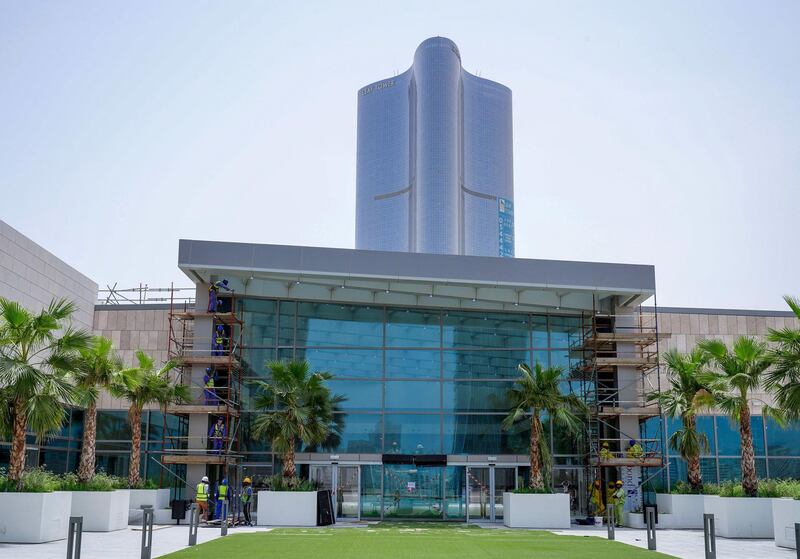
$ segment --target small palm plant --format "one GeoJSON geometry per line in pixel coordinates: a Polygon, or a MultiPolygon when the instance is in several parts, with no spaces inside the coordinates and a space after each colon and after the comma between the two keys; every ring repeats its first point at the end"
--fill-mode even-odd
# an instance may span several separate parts
{"type": "Polygon", "coordinates": [[[673,419],[678,418],[682,421],[682,427],[670,435],[668,443],[687,463],[687,478],[692,491],[696,493],[702,493],[702,475],[700,467],[700,455],[708,451],[709,446],[708,437],[703,433],[698,432],[696,426],[696,414],[708,405],[709,392],[698,378],[707,373],[708,355],[697,348],[687,354],[683,354],[674,349],[664,356],[668,376],[669,388],[659,393],[653,393],[648,396],[648,401],[658,403],[666,416],[673,419]]]}
{"type": "Polygon", "coordinates": [[[31,428],[40,442],[62,426],[66,417],[66,405],[73,400],[75,393],[71,375],[77,370],[78,352],[86,347],[90,338],[88,334],[68,326],[68,321],[76,308],[74,304],[65,300],[53,300],[48,307],[34,315],[19,304],[0,297],[0,434],[11,437],[11,449],[7,479],[19,487],[25,465],[26,443],[26,431],[31,428]]]}
{"type": "Polygon", "coordinates": [[[139,485],[140,479],[141,420],[144,407],[153,404],[159,405],[165,414],[168,405],[189,402],[191,398],[189,387],[173,380],[170,373],[177,366],[175,362],[169,361],[160,368],[156,369],[153,358],[141,350],[136,350],[135,355],[138,366],[124,371],[111,386],[111,393],[116,397],[123,398],[129,402],[128,419],[131,430],[131,454],[129,464],[128,484],[132,487],[139,485]]]}
{"type": "Polygon", "coordinates": [[[515,386],[509,390],[508,395],[511,405],[511,409],[502,424],[504,429],[511,429],[517,422],[529,419],[531,425],[530,444],[530,464],[531,470],[529,484],[531,490],[541,492],[546,490],[543,471],[549,471],[550,456],[549,441],[543,429],[541,418],[543,412],[547,412],[552,422],[577,438],[581,436],[585,425],[584,420],[587,414],[587,407],[583,401],[574,394],[563,394],[560,390],[559,384],[563,376],[563,369],[559,367],[544,368],[538,361],[533,370],[526,364],[519,364],[520,377],[515,382],[515,386]]]}
{"type": "Polygon", "coordinates": [[[697,346],[705,353],[713,367],[708,373],[701,375],[699,380],[709,388],[713,396],[713,404],[723,411],[731,418],[739,423],[741,446],[742,487],[747,496],[756,497],[758,489],[758,481],[755,462],[750,406],[758,400],[762,405],[762,415],[774,418],[779,425],[785,424],[785,414],[778,408],[772,406],[754,396],[754,392],[774,393],[775,388],[767,385],[767,371],[771,365],[772,360],[767,344],[749,337],[741,336],[736,339],[730,349],[721,340],[703,340],[697,346]]]}
{"type": "MultiPolygon", "coordinates": [[[[774,391],[777,403],[788,416],[793,419],[800,419],[800,328],[793,328],[788,327],[781,329],[771,329],[768,336],[768,340],[776,345],[772,352],[773,367],[767,374],[766,384],[774,391]]],[[[800,300],[786,295],[784,299],[800,323],[800,300]]]]}
{"type": "Polygon", "coordinates": [[[115,384],[122,384],[131,389],[135,388],[136,376],[131,370],[124,370],[122,363],[114,350],[111,340],[101,336],[93,337],[88,347],[81,349],[76,375],[77,403],[85,407],[84,418],[83,438],[79,465],[77,474],[79,482],[88,483],[95,473],[96,456],[95,452],[97,435],[97,403],[101,390],[108,390],[115,384]]]}
{"type": "Polygon", "coordinates": [[[322,443],[338,425],[333,412],[341,398],[334,396],[325,383],[333,377],[328,372],[312,372],[307,361],[291,361],[287,362],[275,361],[267,365],[270,374],[267,380],[253,382],[256,392],[253,406],[261,414],[253,421],[253,432],[256,437],[270,441],[274,450],[283,454],[283,465],[282,476],[294,480],[297,476],[295,461],[295,449],[299,442],[309,445],[317,445],[322,443]]]}

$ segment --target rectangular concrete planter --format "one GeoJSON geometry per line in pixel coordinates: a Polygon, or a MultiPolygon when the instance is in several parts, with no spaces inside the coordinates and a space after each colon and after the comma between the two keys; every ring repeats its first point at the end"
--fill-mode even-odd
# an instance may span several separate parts
{"type": "Polygon", "coordinates": [[[707,496],[704,501],[704,513],[715,515],[715,527],[717,535],[728,538],[757,538],[770,539],[774,538],[772,498],[729,497],[707,496]]]}
{"type": "Polygon", "coordinates": [[[664,529],[703,529],[703,518],[706,495],[656,494],[656,501],[658,508],[658,527],[664,529]]]}
{"type": "Polygon", "coordinates": [[[796,500],[789,498],[777,498],[771,499],[772,503],[774,537],[776,546],[796,549],[797,543],[795,537],[794,524],[800,522],[800,500],[796,500]]]}
{"type": "Polygon", "coordinates": [[[72,516],[83,516],[83,530],[91,532],[105,532],[118,530],[126,528],[128,524],[130,490],[118,490],[114,491],[78,491],[72,492],[72,516]]]}
{"type": "Polygon", "coordinates": [[[317,526],[317,491],[289,491],[285,492],[267,491],[258,491],[257,496],[257,525],[264,526],[317,526]]]}
{"type": "Polygon", "coordinates": [[[570,498],[568,494],[561,493],[551,494],[528,494],[503,492],[504,525],[513,528],[533,528],[568,529],[570,525],[570,498]]]}
{"type": "Polygon", "coordinates": [[[128,519],[128,524],[141,524],[142,520],[142,506],[147,505],[151,506],[155,510],[164,509],[168,509],[170,505],[170,490],[168,489],[138,489],[130,490],[130,497],[128,519]]]}
{"type": "Polygon", "coordinates": [[[71,492],[33,493],[10,493],[0,493],[0,543],[41,543],[65,539],[67,535],[71,510],[71,492]]]}

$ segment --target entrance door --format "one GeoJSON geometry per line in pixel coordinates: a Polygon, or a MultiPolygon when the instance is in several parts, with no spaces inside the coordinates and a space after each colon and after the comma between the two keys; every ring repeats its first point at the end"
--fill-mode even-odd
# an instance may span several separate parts
{"type": "Polygon", "coordinates": [[[360,468],[356,465],[317,465],[311,464],[309,468],[309,479],[317,483],[321,490],[331,490],[334,505],[336,520],[359,520],[359,493],[360,483],[359,472],[360,468]]]}
{"type": "Polygon", "coordinates": [[[468,510],[469,520],[476,520],[491,521],[492,497],[490,478],[490,467],[467,467],[467,482],[468,510]]]}
{"type": "Polygon", "coordinates": [[[444,468],[439,466],[418,466],[402,464],[385,464],[384,469],[384,491],[383,496],[384,518],[391,519],[399,518],[404,519],[443,519],[443,512],[444,468]]]}
{"type": "Polygon", "coordinates": [[[467,472],[468,518],[471,521],[501,522],[503,518],[503,493],[514,490],[516,486],[516,467],[478,466],[468,466],[467,472]]]}
{"type": "Polygon", "coordinates": [[[580,468],[554,468],[554,482],[553,491],[567,493],[570,495],[570,511],[572,516],[577,516],[581,515],[587,510],[586,495],[587,490],[584,479],[584,470],[580,468]]]}

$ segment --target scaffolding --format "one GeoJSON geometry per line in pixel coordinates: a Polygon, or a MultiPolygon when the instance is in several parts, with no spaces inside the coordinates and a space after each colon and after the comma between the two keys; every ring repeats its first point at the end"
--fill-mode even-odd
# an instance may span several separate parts
{"type": "Polygon", "coordinates": [[[589,409],[585,450],[587,487],[596,479],[620,479],[614,473],[618,467],[641,467],[642,471],[640,487],[645,486],[665,468],[664,450],[664,428],[660,405],[651,396],[660,393],[659,342],[667,336],[658,332],[657,307],[650,313],[637,306],[631,313],[619,314],[598,310],[596,301],[593,310],[582,315],[582,331],[571,348],[577,365],[572,369],[573,378],[582,382],[582,396],[589,409]],[[639,449],[631,450],[625,446],[630,439],[637,442],[639,449]],[[644,429],[644,423],[651,418],[658,418],[654,426],[644,429]]]}
{"type": "MultiPolygon", "coordinates": [[[[235,486],[241,459],[238,432],[240,428],[242,385],[241,353],[244,321],[238,316],[235,294],[219,295],[219,308],[213,312],[202,312],[192,308],[187,301],[177,302],[170,299],[168,355],[177,365],[178,381],[190,388],[191,402],[168,406],[166,413],[176,416],[188,427],[171,433],[167,428],[165,415],[162,442],[162,472],[178,465],[204,465],[209,478],[220,480],[227,477],[231,486],[235,486]],[[213,417],[223,418],[225,429],[221,449],[210,448],[212,441],[209,431],[214,422],[213,417]],[[216,379],[212,388],[206,385],[203,375],[216,379]],[[203,425],[202,435],[195,434],[199,429],[191,429],[191,423],[203,425]]],[[[174,484],[181,479],[173,473],[174,484]]]]}
{"type": "Polygon", "coordinates": [[[137,287],[120,288],[116,282],[112,285],[107,284],[105,289],[98,289],[97,305],[126,305],[161,304],[170,303],[170,305],[183,303],[189,306],[194,304],[195,287],[174,287],[174,283],[167,287],[151,287],[147,284],[140,283],[137,287]]]}

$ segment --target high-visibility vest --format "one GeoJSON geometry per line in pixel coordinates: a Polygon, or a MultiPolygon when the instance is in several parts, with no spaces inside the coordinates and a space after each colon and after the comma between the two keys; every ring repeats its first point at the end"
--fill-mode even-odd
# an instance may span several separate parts
{"type": "Polygon", "coordinates": [[[228,487],[227,485],[220,485],[218,489],[218,495],[220,499],[224,499],[227,497],[228,487]]]}
{"type": "Polygon", "coordinates": [[[224,425],[216,424],[214,424],[214,428],[213,435],[214,438],[222,438],[224,435],[224,425]]]}
{"type": "Polygon", "coordinates": [[[206,387],[209,388],[213,388],[214,386],[214,380],[211,376],[205,384],[206,387]]]}
{"type": "Polygon", "coordinates": [[[199,502],[208,502],[208,484],[202,482],[197,485],[196,492],[196,500],[199,502]]]}
{"type": "Polygon", "coordinates": [[[252,491],[253,493],[252,487],[245,487],[247,488],[243,488],[240,498],[243,503],[247,503],[251,501],[252,495],[252,491]]]}
{"type": "Polygon", "coordinates": [[[215,338],[216,343],[219,345],[223,345],[225,337],[221,334],[218,334],[215,338]]]}

